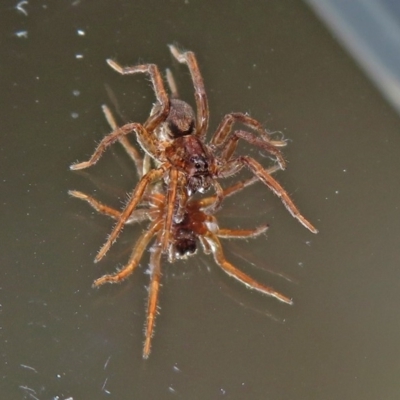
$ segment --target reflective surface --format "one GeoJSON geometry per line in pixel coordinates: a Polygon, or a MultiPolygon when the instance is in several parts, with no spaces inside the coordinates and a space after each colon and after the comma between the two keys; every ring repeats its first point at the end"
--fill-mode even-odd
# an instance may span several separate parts
{"type": "MultiPolygon", "coordinates": [[[[106,1],[22,4],[25,14],[8,1],[2,3],[1,144],[1,316],[2,397],[9,399],[157,398],[302,399],[396,399],[399,391],[399,237],[399,170],[400,120],[360,70],[305,5],[287,1],[253,2],[251,8],[239,1],[203,2],[190,1],[151,2],[106,1]],[[244,271],[295,299],[291,307],[245,289],[218,270],[212,258],[200,254],[185,263],[165,264],[159,316],[151,356],[146,362],[141,359],[145,311],[147,258],[127,283],[91,290],[92,280],[124,263],[141,228],[127,228],[105,260],[96,265],[92,261],[113,223],[67,195],[68,188],[90,193],[118,208],[137,181],[132,167],[124,152],[115,145],[95,167],[81,174],[67,170],[72,161],[85,159],[109,129],[101,111],[101,104],[110,102],[104,84],[113,89],[128,120],[144,121],[155,98],[145,77],[120,77],[106,65],[105,59],[111,57],[126,65],[144,61],[172,68],[184,98],[192,101],[192,89],[186,69],[173,63],[166,45],[175,41],[196,52],[209,94],[212,130],[227,111],[249,112],[273,131],[280,130],[290,141],[285,153],[289,163],[287,170],[276,175],[304,214],[321,230],[316,237],[299,225],[261,183],[228,201],[218,216],[222,227],[253,227],[269,221],[269,234],[252,241],[223,241],[227,257],[244,271]]],[[[243,146],[242,150],[265,162],[254,148],[243,146]]]]}

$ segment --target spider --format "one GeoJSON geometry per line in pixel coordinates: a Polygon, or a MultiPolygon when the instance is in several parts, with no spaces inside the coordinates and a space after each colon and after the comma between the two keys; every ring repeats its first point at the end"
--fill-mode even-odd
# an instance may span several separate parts
{"type": "Polygon", "coordinates": [[[197,115],[190,105],[179,99],[171,74],[166,74],[171,91],[171,97],[167,95],[159,69],[155,64],[147,64],[125,67],[110,59],[106,61],[117,73],[124,75],[147,73],[150,77],[157,100],[151,111],[149,118],[142,124],[134,122],[116,128],[101,141],[88,161],[74,164],[69,167],[73,170],[84,169],[95,164],[107,147],[134,131],[140,147],[155,161],[155,167],[144,174],[133,191],[125,208],[116,218],[117,222],[107,240],[96,256],[95,262],[101,260],[109,249],[142,199],[148,186],[157,181],[162,180],[167,183],[166,198],[166,210],[162,241],[162,252],[167,252],[173,223],[182,219],[188,199],[196,192],[202,193],[213,186],[216,193],[214,203],[209,205],[206,212],[213,214],[220,206],[225,193],[217,179],[229,177],[246,167],[275,194],[279,197],[291,215],[313,233],[319,232],[300,212],[284,189],[261,164],[251,157],[234,155],[239,139],[244,140],[273,155],[282,170],[287,165],[278,147],[284,146],[287,142],[272,140],[269,134],[258,121],[243,113],[230,113],[224,116],[208,145],[205,141],[208,128],[209,114],[207,98],[202,77],[194,53],[190,51],[182,51],[173,45],[169,45],[169,49],[176,60],[187,65],[193,82],[197,115]],[[232,131],[233,123],[240,123],[252,129],[255,133],[240,130],[232,131]]]}
{"type": "MultiPolygon", "coordinates": [[[[170,262],[180,259],[185,259],[196,253],[199,241],[205,254],[212,254],[216,263],[229,275],[250,288],[275,298],[284,303],[292,304],[292,300],[270,287],[263,285],[235,267],[225,258],[221,243],[219,238],[252,238],[262,234],[269,228],[266,224],[254,229],[227,229],[219,228],[217,220],[215,216],[205,212],[216,200],[217,195],[197,200],[190,198],[186,204],[181,220],[178,222],[173,219],[172,227],[167,248],[170,262]]],[[[147,319],[145,327],[145,338],[143,350],[143,358],[147,359],[151,349],[151,340],[154,334],[155,320],[158,308],[158,299],[161,276],[161,259],[163,252],[164,222],[168,207],[166,201],[165,186],[152,184],[141,198],[141,202],[124,223],[131,224],[149,220],[149,224],[136,242],[128,262],[123,268],[113,274],[104,275],[94,281],[93,287],[99,287],[106,283],[117,283],[126,279],[138,266],[144,252],[151,242],[149,268],[150,280],[147,310],[147,319]]],[[[85,201],[98,212],[118,220],[121,218],[121,212],[100,202],[88,195],[78,191],[69,191],[70,195],[85,201]]],[[[223,198],[233,195],[248,186],[256,182],[257,178],[253,177],[245,181],[238,182],[222,191],[223,198]]],[[[110,123],[114,129],[116,125],[107,107],[103,106],[104,111],[110,123]]],[[[275,165],[266,171],[270,174],[281,168],[275,165]]],[[[139,175],[146,175],[146,169],[137,171],[139,175]]],[[[136,158],[136,166],[141,165],[136,158]]]]}

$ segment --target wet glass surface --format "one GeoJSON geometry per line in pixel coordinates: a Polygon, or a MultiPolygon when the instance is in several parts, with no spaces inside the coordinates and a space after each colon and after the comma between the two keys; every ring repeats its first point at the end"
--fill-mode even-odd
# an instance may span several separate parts
{"type": "MultiPolygon", "coordinates": [[[[222,1],[75,1],[50,3],[4,1],[1,6],[2,35],[1,84],[1,261],[1,397],[9,399],[145,399],[150,398],[217,399],[396,399],[399,392],[400,278],[399,177],[400,119],[306,5],[291,1],[222,1]],[[156,331],[150,360],[141,360],[148,276],[146,256],[135,274],[123,284],[92,290],[91,281],[123,264],[142,228],[128,227],[102,263],[92,263],[113,223],[67,195],[69,188],[90,193],[112,206],[120,206],[137,181],[132,166],[123,151],[115,145],[96,166],[81,174],[67,170],[72,161],[87,159],[97,142],[109,131],[100,107],[109,101],[105,85],[112,87],[128,120],[144,121],[155,99],[145,77],[120,77],[104,63],[109,56],[128,66],[140,61],[157,63],[161,68],[172,67],[184,99],[192,100],[192,89],[186,69],[173,62],[166,45],[174,41],[196,52],[209,96],[212,132],[226,112],[237,111],[249,112],[273,131],[281,131],[290,142],[285,150],[289,168],[276,176],[302,211],[321,231],[316,237],[303,228],[261,183],[249,188],[228,201],[218,215],[221,227],[251,227],[270,222],[269,235],[246,241],[224,241],[227,258],[248,273],[294,299],[293,307],[250,291],[228,278],[215,264],[211,257],[200,254],[185,262],[165,266],[156,331]]],[[[266,163],[257,150],[243,145],[240,149],[266,163]]]]}

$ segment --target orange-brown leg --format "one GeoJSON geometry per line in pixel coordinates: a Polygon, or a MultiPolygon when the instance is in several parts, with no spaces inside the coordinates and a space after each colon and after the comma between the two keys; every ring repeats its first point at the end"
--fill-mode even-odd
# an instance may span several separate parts
{"type": "MultiPolygon", "coordinates": [[[[143,159],[141,155],[137,149],[130,143],[126,136],[121,136],[118,140],[124,148],[127,153],[135,164],[138,175],[140,179],[143,175],[143,159]]],[[[109,124],[114,131],[118,129],[118,126],[113,115],[112,115],[111,111],[108,106],[102,104],[102,109],[109,124]]]]}
{"type": "Polygon", "coordinates": [[[127,264],[119,271],[113,274],[108,274],[101,277],[94,281],[93,287],[98,287],[106,283],[116,283],[120,282],[128,277],[135,269],[139,263],[145,249],[150,241],[154,236],[160,230],[162,226],[162,220],[158,220],[153,222],[150,226],[139,238],[136,242],[135,246],[133,250],[130,258],[127,264]]]}
{"type": "Polygon", "coordinates": [[[260,136],[260,138],[255,138],[252,134],[248,134],[254,138],[250,141],[247,136],[242,138],[274,155],[282,169],[285,169],[286,163],[278,147],[282,147],[286,145],[286,141],[280,141],[272,140],[269,134],[258,121],[243,113],[231,113],[224,116],[224,117],[210,141],[211,144],[219,148],[223,148],[221,157],[228,161],[236,148],[237,142],[240,136],[231,133],[233,124],[237,122],[241,123],[255,130],[260,136]]]}
{"type": "Polygon", "coordinates": [[[165,222],[164,232],[162,240],[162,252],[166,253],[168,249],[170,241],[170,235],[172,227],[174,213],[176,200],[177,199],[178,181],[179,172],[176,168],[171,168],[169,175],[169,180],[167,189],[165,222]]]}
{"type": "Polygon", "coordinates": [[[161,178],[165,171],[165,169],[162,165],[161,167],[157,169],[151,170],[141,179],[133,192],[132,196],[130,200],[118,219],[116,224],[114,228],[108,238],[106,242],[100,250],[95,259],[95,263],[102,259],[117,238],[123,227],[142,198],[147,186],[154,181],[161,178]]]}
{"type": "Polygon", "coordinates": [[[154,114],[150,116],[144,124],[145,129],[150,132],[152,132],[167,118],[169,111],[169,101],[168,96],[165,90],[162,78],[157,66],[154,64],[148,64],[124,67],[120,66],[117,62],[107,58],[107,62],[114,70],[122,75],[126,75],[140,73],[145,73],[149,75],[152,82],[153,88],[158,102],[160,106],[154,114]]]}
{"type": "MultiPolygon", "coordinates": [[[[222,194],[223,199],[232,195],[257,182],[259,182],[259,177],[254,176],[246,180],[240,181],[224,189],[223,190],[223,196],[222,194]]],[[[215,195],[199,200],[194,200],[194,201],[199,209],[202,209],[212,204],[216,201],[216,195],[215,195]]],[[[274,166],[269,168],[265,171],[269,174],[271,174],[281,169],[279,165],[274,166]]]]}
{"type": "MultiPolygon", "coordinates": [[[[91,196],[78,191],[72,190],[68,192],[72,197],[78,198],[87,202],[93,208],[100,213],[116,219],[120,218],[122,212],[103,204],[91,196]]],[[[157,210],[139,209],[135,209],[129,218],[126,222],[126,224],[131,224],[141,222],[149,219],[153,220],[158,214],[157,210]]]]}
{"type": "Polygon", "coordinates": [[[248,167],[253,173],[256,176],[276,195],[280,198],[282,202],[291,215],[299,221],[299,222],[313,233],[318,233],[318,230],[304,217],[302,215],[285,190],[257,161],[250,157],[245,156],[241,156],[228,163],[227,170],[228,174],[223,176],[229,176],[234,174],[240,170],[244,166],[248,167]]]}
{"type": "Polygon", "coordinates": [[[210,215],[212,215],[217,212],[220,208],[223,200],[225,196],[224,191],[221,185],[215,180],[213,180],[212,184],[216,192],[215,196],[213,196],[215,200],[211,205],[204,209],[204,212],[210,215]]]}
{"type": "Polygon", "coordinates": [[[272,140],[268,131],[264,128],[260,122],[246,114],[237,112],[235,113],[230,113],[225,115],[210,141],[210,143],[218,147],[222,146],[231,132],[232,131],[232,127],[235,122],[241,123],[258,132],[263,139],[277,147],[283,147],[287,145],[286,141],[282,140],[272,140]]]}
{"type": "Polygon", "coordinates": [[[203,79],[200,72],[194,52],[188,51],[182,51],[173,45],[169,45],[169,49],[178,62],[187,64],[192,80],[195,91],[195,98],[197,109],[197,124],[196,135],[203,139],[204,139],[207,133],[209,118],[208,102],[205,90],[203,79]]]}
{"type": "Polygon", "coordinates": [[[213,255],[216,262],[227,274],[242,283],[247,287],[273,297],[285,303],[289,304],[293,304],[292,300],[289,298],[276,291],[272,288],[261,284],[252,278],[235,267],[229,262],[225,258],[222,248],[221,244],[217,236],[209,232],[205,236],[207,240],[211,246],[213,255]]]}
{"type": "Polygon", "coordinates": [[[138,141],[144,149],[152,154],[155,154],[156,150],[155,144],[150,136],[146,130],[141,124],[137,123],[129,123],[118,128],[103,138],[88,161],[79,163],[72,164],[70,167],[71,170],[78,170],[87,168],[93,165],[98,161],[105,150],[111,145],[117,141],[122,137],[133,132],[136,132],[138,141]]]}
{"type": "Polygon", "coordinates": [[[226,229],[224,228],[217,231],[216,235],[221,238],[251,238],[259,236],[267,230],[269,226],[268,224],[264,224],[254,229],[226,229]]]}
{"type": "Polygon", "coordinates": [[[237,147],[237,144],[240,139],[244,140],[253,145],[258,147],[268,153],[272,154],[276,159],[281,169],[284,170],[286,167],[286,162],[284,159],[282,154],[279,149],[269,142],[268,142],[261,138],[257,137],[253,134],[249,132],[243,131],[234,131],[229,137],[225,144],[220,156],[223,159],[227,161],[231,159],[237,147]]]}
{"type": "Polygon", "coordinates": [[[166,79],[171,93],[170,97],[176,99],[180,98],[179,97],[179,95],[177,87],[176,82],[172,73],[170,69],[167,68],[166,71],[166,79]]]}
{"type": "Polygon", "coordinates": [[[116,219],[120,217],[121,212],[117,210],[103,204],[92,197],[79,191],[71,190],[67,192],[72,196],[83,200],[90,204],[95,210],[102,214],[104,214],[116,219]]]}
{"type": "Polygon", "coordinates": [[[160,264],[162,252],[162,248],[160,245],[161,234],[156,241],[155,245],[153,245],[151,249],[150,264],[150,276],[151,276],[149,288],[149,293],[147,311],[147,320],[145,328],[145,339],[143,351],[143,358],[147,359],[150,353],[151,349],[151,340],[154,334],[155,321],[158,310],[158,298],[160,287],[161,272],[161,268],[160,264]]]}

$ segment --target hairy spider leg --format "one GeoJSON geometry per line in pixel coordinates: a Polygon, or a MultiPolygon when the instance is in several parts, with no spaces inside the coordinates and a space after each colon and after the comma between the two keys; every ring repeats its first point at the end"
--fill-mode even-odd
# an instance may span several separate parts
{"type": "MultiPolygon", "coordinates": [[[[131,144],[125,135],[118,138],[119,141],[124,148],[127,153],[133,161],[135,165],[137,173],[140,179],[143,175],[143,159],[141,155],[137,149],[131,144]]],[[[113,115],[112,115],[111,111],[107,105],[102,105],[102,109],[107,121],[111,127],[114,131],[118,129],[118,126],[113,115]]],[[[113,98],[114,100],[114,95],[113,98]]]]}
{"type": "Polygon", "coordinates": [[[176,200],[177,197],[179,170],[172,168],[169,173],[169,179],[167,191],[166,208],[165,226],[164,233],[162,240],[162,250],[164,253],[167,252],[167,249],[170,242],[170,235],[172,227],[176,200]]]}
{"type": "Polygon", "coordinates": [[[79,163],[75,163],[70,166],[70,170],[79,170],[87,168],[92,166],[97,163],[100,158],[105,150],[111,145],[124,136],[133,132],[135,132],[137,136],[138,141],[146,151],[152,154],[156,154],[156,147],[155,142],[151,136],[148,133],[142,124],[138,123],[128,123],[116,129],[112,132],[103,138],[88,161],[83,162],[79,163]]]}
{"type": "Polygon", "coordinates": [[[246,140],[255,145],[261,148],[267,152],[275,156],[282,170],[286,169],[286,162],[281,152],[277,147],[287,146],[285,141],[277,141],[271,140],[269,133],[263,127],[261,123],[247,115],[242,113],[230,113],[225,115],[211,139],[210,144],[220,148],[224,147],[222,157],[229,161],[235,149],[238,138],[236,132],[232,133],[232,127],[235,122],[241,123],[257,132],[261,138],[256,138],[249,133],[248,135],[252,136],[253,140],[249,141],[247,136],[242,137],[242,139],[246,140]]]}
{"type": "Polygon", "coordinates": [[[233,175],[241,170],[245,166],[260,180],[276,195],[280,198],[282,202],[291,215],[295,218],[305,227],[313,233],[318,233],[318,231],[300,212],[291,199],[289,195],[281,185],[264,169],[262,165],[252,158],[247,156],[240,156],[229,161],[221,172],[221,176],[226,177],[233,175]]]}
{"type": "Polygon", "coordinates": [[[174,99],[178,99],[179,98],[179,94],[174,76],[169,68],[167,68],[166,71],[166,79],[171,93],[170,97],[174,99]]]}
{"type": "Polygon", "coordinates": [[[142,234],[136,242],[130,258],[127,264],[119,271],[113,274],[107,274],[95,280],[92,287],[98,287],[106,283],[116,283],[120,282],[124,280],[130,275],[131,275],[139,263],[147,246],[156,233],[160,230],[162,223],[163,222],[159,220],[155,220],[157,221],[152,222],[149,228],[145,231],[142,234]]]}
{"type": "MultiPolygon", "coordinates": [[[[67,192],[71,196],[82,200],[87,202],[91,207],[101,214],[106,215],[115,219],[119,218],[121,214],[121,211],[115,209],[106,205],[105,205],[94,198],[93,197],[79,191],[71,190],[67,192]]],[[[125,224],[129,224],[138,223],[147,220],[155,220],[154,213],[159,211],[152,209],[148,210],[141,208],[133,211],[133,212],[125,224]]],[[[152,204],[156,204],[156,200],[153,194],[149,200],[152,204]]]]}
{"type": "MultiPolygon", "coordinates": [[[[251,178],[237,182],[228,187],[223,190],[223,199],[232,195],[255,183],[260,181],[256,175],[251,178]]],[[[203,209],[212,204],[216,201],[216,194],[203,199],[200,199],[196,201],[199,207],[199,208],[203,209]]],[[[267,169],[266,171],[268,174],[272,174],[281,169],[279,165],[275,165],[267,169]]]]}
{"type": "Polygon", "coordinates": [[[218,229],[217,236],[221,238],[231,239],[236,238],[249,238],[256,237],[266,232],[269,227],[269,225],[268,224],[264,224],[254,229],[228,229],[224,228],[222,229],[218,229]]]}
{"type": "Polygon", "coordinates": [[[138,73],[147,73],[150,77],[157,100],[160,106],[147,120],[143,125],[148,132],[152,133],[168,116],[170,104],[163,82],[162,78],[157,66],[154,64],[148,64],[132,66],[123,67],[113,60],[107,59],[107,63],[117,72],[122,75],[126,75],[138,73]]]}
{"type": "Polygon", "coordinates": [[[211,247],[212,252],[215,261],[222,269],[225,272],[230,276],[242,283],[247,287],[254,290],[258,291],[266,295],[274,297],[278,300],[291,305],[293,302],[291,299],[281,294],[272,288],[261,284],[246,274],[235,267],[229,262],[226,259],[223,252],[221,243],[218,238],[218,234],[214,234],[209,231],[205,236],[211,247]]]}
{"type": "Polygon", "coordinates": [[[67,192],[69,193],[68,194],[76,198],[78,198],[85,201],[91,205],[96,211],[100,213],[111,217],[115,219],[119,218],[121,212],[111,207],[107,206],[88,195],[79,191],[71,190],[67,192]]]}
{"type": "Polygon", "coordinates": [[[213,186],[216,192],[214,199],[215,200],[213,204],[212,204],[204,210],[207,214],[213,214],[219,210],[221,206],[223,200],[225,196],[224,191],[222,187],[219,183],[218,181],[214,180],[212,182],[212,186],[213,186]]]}
{"type": "Polygon", "coordinates": [[[197,110],[197,121],[196,134],[201,140],[205,139],[207,132],[209,120],[209,113],[207,96],[205,90],[203,79],[200,72],[194,52],[188,51],[182,51],[173,45],[169,45],[169,48],[172,54],[179,63],[183,63],[187,65],[190,73],[195,91],[195,98],[197,110]]]}
{"type": "Polygon", "coordinates": [[[95,263],[101,260],[110,248],[117,238],[119,234],[122,230],[124,225],[127,221],[141,200],[146,189],[149,184],[159,179],[165,174],[165,169],[162,165],[160,168],[151,170],[145,175],[143,176],[134,190],[130,199],[125,208],[122,212],[115,225],[106,242],[99,251],[95,259],[95,263]]]}
{"type": "Polygon", "coordinates": [[[158,299],[160,287],[161,273],[161,267],[160,265],[162,252],[162,248],[160,244],[161,239],[161,235],[159,234],[154,245],[151,247],[151,251],[149,267],[150,273],[150,280],[147,313],[147,319],[145,329],[145,339],[143,351],[143,358],[148,359],[151,349],[151,340],[154,334],[155,321],[158,310],[158,299]]]}

